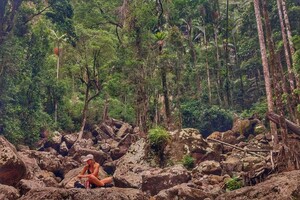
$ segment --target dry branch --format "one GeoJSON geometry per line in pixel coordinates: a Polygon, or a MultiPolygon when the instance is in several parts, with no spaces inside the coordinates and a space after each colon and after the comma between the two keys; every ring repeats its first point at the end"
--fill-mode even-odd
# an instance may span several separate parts
{"type": "MultiPolygon", "coordinates": [[[[259,150],[241,149],[243,148],[241,148],[236,146],[225,142],[210,138],[207,138],[207,139],[212,141],[215,142],[226,145],[239,150],[244,152],[247,153],[260,157],[265,159],[265,157],[261,155],[257,154],[252,151],[254,151],[258,152],[259,150]]],[[[267,151],[265,150],[260,150],[262,151],[267,151]]]]}

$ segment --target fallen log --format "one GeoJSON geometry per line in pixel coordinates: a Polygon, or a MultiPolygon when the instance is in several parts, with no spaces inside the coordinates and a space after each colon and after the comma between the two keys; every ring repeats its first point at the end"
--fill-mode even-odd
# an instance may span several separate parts
{"type": "MultiPolygon", "coordinates": [[[[294,123],[289,120],[285,119],[286,124],[288,129],[294,133],[300,136],[300,126],[298,126],[298,125],[294,123]]],[[[277,124],[280,124],[280,116],[277,114],[273,112],[268,112],[266,116],[267,118],[268,119],[277,124]]]]}

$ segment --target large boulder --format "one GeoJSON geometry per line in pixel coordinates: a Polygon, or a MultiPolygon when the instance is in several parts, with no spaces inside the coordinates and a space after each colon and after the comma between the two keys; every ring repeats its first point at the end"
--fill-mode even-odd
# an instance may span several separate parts
{"type": "Polygon", "coordinates": [[[250,186],[229,192],[219,196],[216,200],[225,200],[229,199],[242,200],[254,199],[257,200],[276,199],[285,200],[296,199],[300,199],[300,170],[294,170],[296,171],[287,172],[270,176],[267,180],[254,186],[250,186]]]}
{"type": "Polygon", "coordinates": [[[154,169],[150,170],[143,174],[142,179],[142,185],[141,190],[153,196],[160,192],[162,190],[167,189],[179,184],[183,183],[187,183],[191,178],[191,176],[189,172],[181,165],[177,165],[175,166],[163,169],[154,169]]]}
{"type": "Polygon", "coordinates": [[[76,141],[78,137],[78,134],[66,134],[68,135],[64,135],[62,139],[63,139],[63,140],[66,144],[68,148],[71,148],[72,146],[76,141]]]}
{"type": "Polygon", "coordinates": [[[32,189],[37,188],[47,187],[45,186],[47,185],[43,182],[38,180],[30,180],[22,179],[18,184],[18,188],[20,191],[20,192],[22,195],[25,194],[32,189]]]}
{"type": "Polygon", "coordinates": [[[191,187],[187,184],[185,183],[183,184],[177,185],[168,189],[160,191],[157,195],[154,196],[154,199],[157,200],[163,200],[180,199],[197,200],[201,200],[208,199],[206,200],[214,199],[213,196],[198,188],[191,187]]]}
{"type": "Polygon", "coordinates": [[[16,185],[20,180],[26,176],[26,168],[24,163],[20,158],[15,147],[3,137],[1,135],[0,137],[0,184],[11,185],[16,185]]]}
{"type": "Polygon", "coordinates": [[[124,155],[125,155],[131,144],[137,141],[137,140],[141,138],[137,135],[132,134],[128,133],[127,134],[123,136],[123,137],[120,141],[115,148],[112,149],[110,153],[111,157],[113,160],[117,160],[118,159],[124,155]]]}
{"type": "Polygon", "coordinates": [[[151,169],[150,165],[147,161],[147,157],[146,152],[145,150],[147,145],[145,139],[141,139],[135,143],[131,145],[128,151],[118,162],[116,166],[116,170],[114,174],[114,178],[115,184],[118,187],[122,187],[141,188],[142,182],[142,176],[147,170],[151,169]]]}
{"type": "Polygon", "coordinates": [[[254,134],[255,126],[260,122],[259,120],[254,118],[255,119],[242,119],[238,118],[234,120],[232,130],[235,133],[239,133],[237,134],[243,135],[247,138],[250,134],[254,134]]]}
{"type": "MultiPolygon", "coordinates": [[[[175,163],[178,162],[182,161],[183,157],[186,155],[191,155],[195,158],[196,162],[202,161],[205,160],[210,159],[210,154],[214,153],[213,152],[213,151],[208,144],[204,139],[197,129],[187,128],[179,131],[177,130],[173,132],[170,133],[171,137],[171,140],[169,144],[166,148],[166,154],[168,158],[168,160],[170,160],[175,163]]],[[[213,156],[215,159],[219,159],[217,157],[213,156]]]]}
{"type": "Polygon", "coordinates": [[[20,196],[19,191],[15,188],[11,186],[5,185],[0,184],[0,199],[3,200],[15,200],[19,198],[20,196]]]}
{"type": "Polygon", "coordinates": [[[33,189],[20,198],[20,200],[61,200],[70,199],[74,200],[93,199],[117,200],[121,199],[124,200],[149,200],[149,196],[145,194],[139,190],[130,188],[108,188],[84,189],[79,189],[75,188],[71,189],[63,189],[57,188],[48,187],[44,188],[39,188],[33,189]]]}
{"type": "Polygon", "coordinates": [[[57,131],[54,131],[54,132],[50,134],[48,139],[46,143],[44,145],[45,148],[51,147],[57,151],[59,151],[59,148],[62,141],[62,136],[63,138],[62,134],[57,131]]]}
{"type": "Polygon", "coordinates": [[[198,165],[198,166],[193,169],[193,173],[199,173],[208,174],[221,175],[222,170],[219,162],[214,161],[210,160],[202,162],[198,165]]]}

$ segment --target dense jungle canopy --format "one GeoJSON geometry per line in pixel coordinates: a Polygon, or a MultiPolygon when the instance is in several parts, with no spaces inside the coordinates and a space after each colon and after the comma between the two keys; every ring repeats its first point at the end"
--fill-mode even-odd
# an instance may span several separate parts
{"type": "MultiPolygon", "coordinates": [[[[0,133],[13,142],[32,145],[44,130],[59,130],[65,132],[82,132],[89,127],[108,117],[120,119],[138,126],[144,132],[155,126],[162,126],[168,129],[174,129],[184,127],[195,127],[205,136],[216,130],[223,131],[230,129],[234,114],[243,117],[255,116],[264,119],[267,111],[272,111],[299,125],[300,100],[300,0],[101,0],[0,0],[0,133]]],[[[277,134],[276,128],[284,132],[285,124],[281,123],[279,128],[270,123],[271,131],[277,134]]]]}

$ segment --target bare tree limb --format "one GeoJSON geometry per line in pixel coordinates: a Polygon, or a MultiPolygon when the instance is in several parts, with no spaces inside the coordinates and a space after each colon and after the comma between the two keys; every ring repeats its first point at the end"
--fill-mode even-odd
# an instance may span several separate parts
{"type": "MultiPolygon", "coordinates": [[[[264,159],[265,159],[265,156],[260,155],[255,153],[251,150],[247,149],[243,149],[234,145],[221,141],[215,139],[209,138],[206,139],[213,141],[214,142],[215,142],[226,145],[239,150],[244,152],[247,153],[260,157],[264,159]]],[[[259,150],[255,150],[253,151],[257,151],[259,150]]]]}

